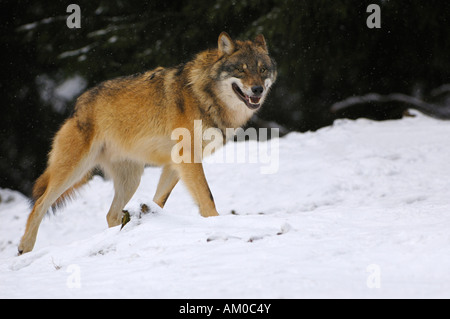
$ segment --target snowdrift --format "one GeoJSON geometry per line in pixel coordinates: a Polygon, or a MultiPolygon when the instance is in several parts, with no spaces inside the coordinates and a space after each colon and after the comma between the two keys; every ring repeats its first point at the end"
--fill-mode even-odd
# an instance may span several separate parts
{"type": "MultiPolygon", "coordinates": [[[[450,123],[436,120],[418,114],[415,118],[383,122],[339,120],[334,125],[312,133],[292,133],[279,140],[279,168],[275,174],[261,174],[260,163],[217,163],[214,157],[224,155],[220,151],[205,163],[205,171],[221,217],[205,219],[201,217],[182,183],[176,187],[163,210],[151,202],[160,172],[160,168],[147,168],[137,192],[126,208],[131,214],[131,221],[123,228],[107,228],[106,215],[114,193],[112,183],[96,176],[67,207],[44,218],[34,251],[18,258],[17,247],[30,209],[28,199],[19,193],[4,189],[0,190],[0,298],[334,298],[450,298],[450,123]],[[140,213],[142,202],[149,206],[149,213],[140,213]]],[[[239,152],[245,152],[254,141],[227,145],[224,151],[233,146],[239,152]]]]}

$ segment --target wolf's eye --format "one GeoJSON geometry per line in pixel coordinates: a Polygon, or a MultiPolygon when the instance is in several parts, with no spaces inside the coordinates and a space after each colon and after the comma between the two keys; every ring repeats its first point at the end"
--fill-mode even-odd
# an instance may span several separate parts
{"type": "Polygon", "coordinates": [[[263,67],[260,69],[260,73],[262,74],[266,73],[267,69],[263,67]]]}
{"type": "Polygon", "coordinates": [[[239,72],[242,73],[244,72],[244,68],[242,67],[237,66],[237,67],[234,68],[239,72]]]}

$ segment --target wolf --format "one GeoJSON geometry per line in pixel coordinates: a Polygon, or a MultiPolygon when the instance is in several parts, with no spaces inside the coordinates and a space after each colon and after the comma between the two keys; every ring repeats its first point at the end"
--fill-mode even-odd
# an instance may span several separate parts
{"type": "Polygon", "coordinates": [[[208,217],[218,215],[212,195],[206,179],[201,161],[194,160],[193,154],[188,154],[192,160],[177,163],[172,160],[171,151],[177,141],[171,139],[171,132],[177,128],[186,128],[194,135],[194,120],[201,120],[203,129],[214,128],[219,130],[226,140],[226,128],[241,128],[263,104],[271,87],[275,83],[277,75],[276,63],[269,53],[264,36],[259,34],[253,41],[233,40],[225,31],[219,35],[217,47],[200,52],[189,62],[170,68],[159,67],[150,71],[106,81],[84,93],[77,99],[73,115],[65,121],[54,138],[48,160],[47,168],[35,183],[33,190],[34,205],[26,223],[26,229],[18,247],[19,255],[31,251],[34,247],[39,227],[43,217],[50,207],[59,207],[72,197],[77,189],[89,181],[93,170],[98,167],[113,180],[115,192],[106,220],[110,228],[121,224],[122,210],[132,197],[138,187],[145,165],[162,166],[162,171],[153,200],[160,208],[164,206],[173,188],[181,178],[198,206],[201,216],[208,217]]]}

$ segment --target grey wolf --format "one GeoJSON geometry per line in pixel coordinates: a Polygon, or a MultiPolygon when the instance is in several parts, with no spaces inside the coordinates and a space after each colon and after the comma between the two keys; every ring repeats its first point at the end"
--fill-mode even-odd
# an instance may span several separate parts
{"type": "Polygon", "coordinates": [[[153,199],[160,207],[164,206],[173,188],[181,179],[198,205],[200,214],[205,217],[218,215],[201,163],[195,161],[176,163],[171,159],[171,150],[177,142],[171,139],[171,133],[174,129],[182,127],[194,132],[194,120],[202,120],[204,130],[211,127],[221,130],[225,139],[225,129],[242,127],[262,105],[277,76],[275,61],[270,57],[264,37],[260,34],[252,41],[234,41],[225,31],[219,35],[217,47],[199,53],[190,62],[169,68],[159,67],[150,71],[106,81],[85,92],[77,99],[73,116],[66,120],[54,138],[46,170],[36,181],[33,191],[34,205],[28,218],[25,231],[18,248],[20,254],[31,251],[34,247],[40,223],[48,208],[62,205],[73,195],[74,191],[89,180],[95,167],[100,167],[114,182],[115,194],[107,218],[108,227],[120,226],[123,209],[135,192],[146,164],[162,166],[162,173],[153,199]]]}

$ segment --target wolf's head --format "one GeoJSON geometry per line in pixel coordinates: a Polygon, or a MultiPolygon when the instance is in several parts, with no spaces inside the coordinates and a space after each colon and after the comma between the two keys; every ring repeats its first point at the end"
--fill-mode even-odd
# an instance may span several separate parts
{"type": "Polygon", "coordinates": [[[216,64],[217,68],[217,88],[219,97],[227,106],[235,108],[245,107],[252,111],[257,110],[263,103],[271,86],[275,82],[277,74],[275,61],[269,55],[265,40],[263,35],[259,35],[252,41],[233,41],[226,32],[222,32],[218,39],[218,51],[219,59],[216,64]]]}

